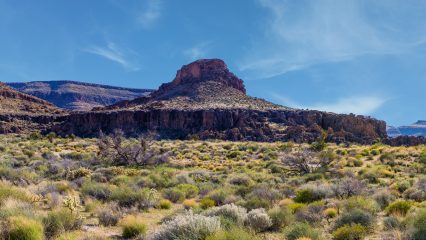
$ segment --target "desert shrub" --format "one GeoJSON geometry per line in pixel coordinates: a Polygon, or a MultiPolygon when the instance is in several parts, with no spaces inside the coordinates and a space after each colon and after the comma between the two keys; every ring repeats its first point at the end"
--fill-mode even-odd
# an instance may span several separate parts
{"type": "Polygon", "coordinates": [[[272,223],[272,224],[270,228],[271,230],[278,231],[282,228],[286,226],[287,226],[294,221],[294,217],[291,212],[289,208],[285,206],[281,206],[283,207],[275,207],[268,211],[268,215],[270,216],[272,223]]]}
{"type": "Polygon", "coordinates": [[[159,203],[159,208],[162,209],[170,209],[172,206],[172,202],[170,200],[166,199],[161,199],[159,203]]]}
{"type": "Polygon", "coordinates": [[[345,178],[341,180],[334,186],[334,191],[336,196],[344,198],[362,194],[366,187],[366,184],[356,179],[350,178],[345,178]]]}
{"type": "Polygon", "coordinates": [[[374,216],[370,213],[364,210],[358,209],[354,209],[352,210],[344,213],[336,220],[335,225],[335,229],[339,228],[345,225],[358,224],[362,225],[368,229],[372,229],[375,221],[374,216]]]}
{"type": "Polygon", "coordinates": [[[178,239],[193,240],[200,240],[204,239],[220,230],[220,223],[219,218],[215,217],[211,217],[194,214],[190,212],[185,213],[187,214],[179,215],[172,220],[165,223],[161,225],[160,229],[153,234],[151,238],[153,240],[174,240],[178,239]]]}
{"type": "Polygon", "coordinates": [[[120,224],[122,228],[122,236],[127,239],[133,238],[136,237],[141,237],[143,238],[146,234],[147,228],[146,226],[141,219],[131,215],[130,215],[126,217],[120,222],[120,224]]]}
{"type": "Polygon", "coordinates": [[[385,210],[388,215],[393,214],[404,216],[405,216],[410,209],[412,205],[412,202],[408,201],[401,200],[397,201],[396,201],[388,205],[385,210]]]}
{"type": "Polygon", "coordinates": [[[259,240],[261,239],[253,234],[254,233],[249,232],[242,228],[241,228],[234,227],[227,230],[221,230],[212,235],[208,236],[205,240],[259,240]]]}
{"type": "Polygon", "coordinates": [[[419,156],[418,161],[419,162],[426,165],[426,153],[423,153],[419,156]]]}
{"type": "Polygon", "coordinates": [[[311,144],[310,148],[314,151],[315,151],[319,152],[324,150],[327,146],[326,142],[327,134],[323,133],[316,141],[311,144]]]}
{"type": "Polygon", "coordinates": [[[231,178],[230,178],[229,182],[234,185],[245,186],[250,186],[252,183],[252,181],[250,177],[246,175],[237,175],[239,176],[234,176],[231,178]]]}
{"type": "Polygon", "coordinates": [[[367,235],[367,231],[365,227],[359,224],[353,224],[351,225],[345,225],[337,229],[332,233],[333,237],[333,240],[362,240],[367,235]]]}
{"type": "Polygon", "coordinates": [[[197,202],[193,199],[188,199],[184,200],[182,204],[186,210],[192,209],[197,207],[197,202]]]}
{"type": "Polygon", "coordinates": [[[208,196],[211,199],[217,204],[215,205],[221,205],[225,204],[226,199],[230,194],[230,192],[225,189],[218,189],[220,190],[215,190],[209,193],[208,196]]]}
{"type": "Polygon", "coordinates": [[[392,153],[388,152],[386,152],[382,154],[379,158],[381,162],[390,161],[391,161],[395,160],[396,156],[392,153]]]}
{"type": "Polygon", "coordinates": [[[45,235],[49,238],[53,237],[58,236],[66,231],[75,230],[80,228],[82,224],[82,220],[76,213],[72,213],[69,209],[60,209],[59,210],[53,211],[48,213],[48,216],[43,219],[43,223],[45,228],[45,235]]]}
{"type": "Polygon", "coordinates": [[[200,204],[201,208],[205,209],[215,206],[215,204],[216,204],[214,200],[208,197],[203,197],[205,198],[201,199],[200,204]]]}
{"type": "Polygon", "coordinates": [[[98,218],[99,222],[100,225],[105,226],[116,226],[122,216],[122,213],[121,213],[116,205],[110,205],[99,208],[96,212],[96,214],[98,218]]]}
{"type": "Polygon", "coordinates": [[[287,240],[295,240],[303,238],[305,238],[313,240],[318,240],[322,237],[319,231],[311,227],[309,224],[305,223],[298,223],[291,226],[287,229],[286,228],[285,235],[287,240]]]}
{"type": "Polygon", "coordinates": [[[385,190],[383,190],[373,195],[373,197],[375,200],[379,205],[381,209],[385,209],[395,198],[392,194],[385,190]]]}
{"type": "Polygon", "coordinates": [[[212,217],[213,216],[224,218],[231,221],[235,224],[243,224],[247,215],[247,211],[245,208],[238,206],[234,204],[228,204],[222,206],[210,208],[203,213],[203,215],[212,217]]]}
{"type": "MultiPolygon", "coordinates": [[[[426,201],[426,190],[422,189],[421,190],[421,186],[414,186],[404,191],[403,195],[405,199],[409,199],[418,202],[426,201]]],[[[426,182],[425,185],[426,187],[426,182]]],[[[420,185],[419,183],[418,185],[420,185]]]]}
{"type": "Polygon", "coordinates": [[[103,201],[110,199],[112,192],[111,187],[106,184],[96,183],[89,182],[91,183],[87,183],[82,186],[81,191],[83,194],[84,195],[90,196],[98,200],[103,201]]]}
{"type": "Polygon", "coordinates": [[[13,217],[9,217],[3,225],[1,230],[3,237],[2,239],[13,240],[44,240],[43,232],[43,228],[42,224],[32,219],[26,217],[20,216],[15,216],[13,217]]]}
{"type": "Polygon", "coordinates": [[[306,204],[300,203],[290,203],[289,205],[288,203],[288,208],[290,209],[292,213],[295,213],[302,209],[304,209],[306,206],[306,204]]]}
{"type": "Polygon", "coordinates": [[[298,222],[307,222],[311,224],[316,224],[320,222],[323,218],[323,214],[324,206],[322,202],[314,202],[306,207],[301,209],[295,213],[295,216],[298,222]]]}
{"type": "Polygon", "coordinates": [[[256,232],[262,232],[266,230],[270,227],[272,226],[272,221],[269,216],[265,210],[266,209],[259,208],[261,209],[255,209],[248,212],[246,218],[244,222],[248,227],[256,232]]]}
{"type": "Polygon", "coordinates": [[[244,204],[244,208],[245,207],[250,210],[255,209],[261,208],[265,208],[267,209],[271,207],[272,205],[272,203],[266,199],[260,197],[254,196],[250,196],[244,204]]]}
{"type": "Polygon", "coordinates": [[[396,189],[401,193],[402,193],[406,190],[411,187],[411,186],[410,182],[406,181],[399,181],[396,185],[396,189]]]}
{"type": "Polygon", "coordinates": [[[416,240],[423,240],[426,235],[426,209],[421,209],[416,215],[414,219],[413,226],[413,239],[416,240]]]}
{"type": "Polygon", "coordinates": [[[385,217],[383,221],[383,225],[385,230],[391,230],[398,229],[400,226],[400,222],[396,217],[390,216],[389,217],[385,217]]]}
{"type": "Polygon", "coordinates": [[[323,212],[326,218],[329,219],[335,218],[337,215],[338,214],[337,209],[333,208],[328,208],[323,211],[325,212],[323,212]]]}
{"type": "Polygon", "coordinates": [[[170,189],[168,189],[164,190],[163,195],[163,197],[173,202],[174,203],[180,202],[184,200],[185,198],[185,193],[178,189],[174,188],[170,189]]]}
{"type": "Polygon", "coordinates": [[[315,199],[314,194],[312,189],[303,189],[298,191],[297,191],[296,195],[294,199],[295,202],[302,203],[309,203],[320,199],[315,199]]]}
{"type": "Polygon", "coordinates": [[[353,162],[353,165],[356,167],[361,167],[363,164],[363,160],[359,159],[355,159],[353,162]]]}
{"type": "Polygon", "coordinates": [[[8,198],[11,198],[19,200],[25,202],[30,202],[31,199],[29,194],[23,190],[23,189],[12,186],[7,185],[2,183],[0,183],[0,204],[1,206],[2,202],[8,198]]]}
{"type": "Polygon", "coordinates": [[[158,196],[155,190],[141,189],[135,190],[122,187],[124,188],[118,188],[113,191],[111,198],[111,200],[117,201],[118,205],[121,207],[126,207],[128,208],[133,207],[137,207],[140,209],[147,209],[154,206],[158,201],[158,196]]]}
{"type": "Polygon", "coordinates": [[[188,184],[181,184],[177,186],[176,185],[176,189],[182,192],[183,193],[185,198],[191,198],[196,197],[199,191],[198,187],[194,185],[188,184]]]}
{"type": "Polygon", "coordinates": [[[349,210],[354,209],[362,209],[367,211],[371,213],[377,213],[375,212],[379,211],[379,206],[376,201],[370,198],[361,196],[355,196],[348,198],[344,203],[344,205],[345,209],[349,210]]]}

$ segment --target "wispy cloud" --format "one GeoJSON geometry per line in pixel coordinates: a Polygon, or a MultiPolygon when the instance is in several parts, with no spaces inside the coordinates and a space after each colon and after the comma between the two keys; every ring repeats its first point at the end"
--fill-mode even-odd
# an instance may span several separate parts
{"type": "Polygon", "coordinates": [[[143,11],[138,15],[137,19],[138,21],[143,27],[148,28],[152,26],[161,16],[162,5],[162,1],[160,0],[146,0],[147,3],[143,11]]]}
{"type": "Polygon", "coordinates": [[[198,44],[197,44],[194,46],[184,50],[183,53],[183,54],[191,60],[194,60],[199,59],[205,57],[208,53],[211,43],[212,42],[203,42],[198,44]]]}
{"type": "Polygon", "coordinates": [[[351,113],[363,115],[368,115],[373,113],[386,103],[388,99],[375,96],[352,96],[344,98],[341,98],[334,102],[317,103],[311,106],[307,106],[298,103],[286,97],[281,96],[277,94],[273,94],[274,99],[275,98],[282,104],[290,107],[304,109],[310,109],[319,110],[338,113],[344,113],[348,114],[351,113]]]}
{"type": "Polygon", "coordinates": [[[108,42],[107,46],[106,47],[100,46],[94,46],[84,49],[84,51],[93,54],[100,56],[117,63],[124,67],[127,70],[132,71],[136,71],[140,70],[140,67],[135,63],[128,60],[126,55],[125,52],[135,54],[133,51],[120,49],[116,44],[112,42],[108,42]]]}
{"type": "MultiPolygon", "coordinates": [[[[258,0],[256,1],[270,13],[265,24],[266,33],[256,40],[252,50],[240,64],[240,70],[249,72],[259,78],[273,77],[287,72],[306,68],[316,64],[351,60],[357,57],[370,54],[395,54],[422,43],[426,38],[426,30],[421,27],[426,21],[420,18],[418,23],[404,26],[397,21],[400,17],[409,18],[406,13],[415,11],[420,14],[420,7],[400,1],[372,1],[344,0],[340,1],[328,0],[306,1],[266,0],[258,0]],[[400,9],[410,7],[409,11],[400,9]]],[[[419,1],[418,5],[425,5],[419,1]]]]}

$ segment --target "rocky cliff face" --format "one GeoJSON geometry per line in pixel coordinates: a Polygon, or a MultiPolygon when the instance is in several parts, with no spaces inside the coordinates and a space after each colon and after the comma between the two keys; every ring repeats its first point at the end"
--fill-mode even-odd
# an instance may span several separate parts
{"type": "Polygon", "coordinates": [[[50,102],[61,108],[80,111],[88,111],[95,107],[102,107],[114,104],[121,101],[134,99],[139,97],[148,95],[153,90],[143,89],[135,89],[116,87],[104,85],[84,83],[73,81],[35,81],[37,82],[17,83],[8,83],[8,85],[21,92],[29,94],[50,102]]]}
{"type": "Polygon", "coordinates": [[[186,111],[162,109],[164,110],[140,111],[131,111],[127,110],[121,111],[78,113],[72,114],[67,118],[64,124],[55,127],[55,131],[61,134],[73,134],[85,136],[95,136],[101,131],[109,133],[116,129],[121,129],[130,136],[149,130],[158,132],[163,138],[176,139],[186,139],[193,136],[202,139],[244,140],[257,141],[284,141],[291,140],[297,142],[312,142],[320,136],[323,130],[328,131],[328,140],[338,142],[348,141],[368,144],[379,138],[384,138],[386,134],[384,122],[360,116],[332,114],[318,111],[286,110],[273,110],[263,111],[244,109],[219,109],[186,111]]]}

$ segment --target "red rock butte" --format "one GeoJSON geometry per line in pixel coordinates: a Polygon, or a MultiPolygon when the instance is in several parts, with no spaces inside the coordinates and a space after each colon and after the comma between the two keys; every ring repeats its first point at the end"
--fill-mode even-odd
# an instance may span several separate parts
{"type": "Polygon", "coordinates": [[[184,66],[179,70],[178,70],[175,78],[172,82],[161,85],[158,92],[165,92],[178,85],[203,82],[208,81],[214,81],[221,82],[226,85],[233,88],[237,89],[245,94],[246,90],[243,81],[230,72],[227,66],[223,60],[219,59],[201,59],[184,66]]]}

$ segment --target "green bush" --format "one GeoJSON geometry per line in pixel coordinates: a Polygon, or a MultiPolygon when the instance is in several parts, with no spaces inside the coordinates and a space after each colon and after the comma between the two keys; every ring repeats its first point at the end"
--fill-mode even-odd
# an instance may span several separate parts
{"type": "Polygon", "coordinates": [[[191,184],[181,184],[177,186],[176,185],[176,190],[177,189],[183,193],[185,198],[193,198],[197,196],[199,191],[198,187],[191,184]]]}
{"type": "Polygon", "coordinates": [[[30,196],[22,189],[4,184],[0,183],[0,205],[5,199],[10,198],[16,199],[25,202],[30,202],[30,196]]]}
{"type": "Polygon", "coordinates": [[[385,217],[383,221],[384,229],[387,230],[391,230],[398,229],[400,226],[400,221],[395,217],[391,216],[389,217],[385,217]]]}
{"type": "Polygon", "coordinates": [[[344,204],[345,209],[347,210],[356,209],[360,209],[365,210],[373,214],[379,211],[380,207],[376,201],[371,198],[360,196],[353,196],[349,198],[348,198],[344,204]]]}
{"type": "Polygon", "coordinates": [[[314,193],[312,189],[303,189],[298,191],[297,191],[296,195],[294,199],[295,202],[302,203],[309,203],[313,202],[317,200],[320,200],[315,198],[314,193]]]}
{"type": "Polygon", "coordinates": [[[255,235],[247,231],[242,228],[237,228],[235,227],[228,230],[221,230],[212,235],[207,237],[206,240],[260,240],[260,238],[255,236],[255,235]]]}
{"type": "Polygon", "coordinates": [[[412,205],[413,204],[409,201],[399,200],[401,201],[396,201],[388,205],[385,210],[388,215],[393,214],[404,216],[405,216],[410,209],[412,205]]]}
{"type": "Polygon", "coordinates": [[[3,230],[4,239],[11,240],[44,240],[43,232],[43,228],[42,224],[32,219],[27,218],[22,216],[14,216],[16,217],[11,217],[7,219],[3,227],[2,232],[3,230]]]}
{"type": "Polygon", "coordinates": [[[381,209],[385,209],[395,198],[392,194],[385,190],[383,191],[381,191],[375,194],[373,197],[375,200],[379,205],[381,209]]]}
{"type": "Polygon", "coordinates": [[[212,199],[208,197],[203,198],[200,202],[200,204],[201,208],[205,209],[215,206],[215,201],[212,199]]]}
{"type": "Polygon", "coordinates": [[[359,224],[370,230],[371,229],[373,228],[374,222],[375,221],[374,216],[370,213],[364,210],[358,209],[354,209],[350,211],[344,213],[336,220],[335,227],[336,229],[341,227],[345,225],[359,224]]]}
{"type": "Polygon", "coordinates": [[[146,234],[147,228],[145,224],[143,223],[141,219],[135,217],[130,215],[131,216],[126,217],[121,223],[122,229],[122,236],[127,239],[137,237],[144,237],[146,234]]]}
{"type": "Polygon", "coordinates": [[[162,209],[170,209],[172,206],[172,202],[170,200],[166,199],[161,199],[159,203],[159,208],[162,209]]]}
{"type": "Polygon", "coordinates": [[[291,226],[287,229],[286,228],[285,235],[287,240],[296,240],[303,237],[308,238],[312,240],[318,240],[322,237],[319,231],[311,227],[309,224],[305,223],[299,223],[291,226]]]}
{"type": "Polygon", "coordinates": [[[288,208],[284,206],[282,207],[276,207],[271,209],[268,213],[272,221],[272,225],[270,229],[274,231],[278,231],[292,223],[294,221],[294,217],[289,208],[288,208]]]}
{"type": "Polygon", "coordinates": [[[112,192],[111,187],[106,184],[96,183],[90,182],[85,184],[84,184],[81,189],[81,191],[83,194],[84,195],[90,196],[98,200],[103,201],[109,200],[111,198],[112,192]]]}
{"type": "Polygon", "coordinates": [[[414,240],[424,240],[426,235],[426,209],[422,209],[415,216],[413,225],[414,229],[413,236],[414,240]]]}
{"type": "Polygon", "coordinates": [[[367,231],[365,227],[359,224],[353,224],[351,225],[345,225],[337,229],[332,233],[333,237],[334,240],[362,240],[367,235],[367,231]]]}
{"type": "Polygon", "coordinates": [[[418,161],[421,163],[426,165],[426,153],[422,153],[419,157],[418,161]]]}
{"type": "Polygon", "coordinates": [[[82,224],[82,220],[76,213],[72,213],[69,209],[61,209],[55,211],[49,212],[47,217],[43,219],[43,223],[45,228],[45,235],[49,238],[53,237],[58,236],[66,231],[75,230],[80,228],[82,224]]]}
{"type": "Polygon", "coordinates": [[[267,213],[264,209],[260,208],[261,209],[255,209],[250,211],[247,215],[245,221],[245,225],[246,225],[251,229],[256,232],[261,232],[265,231],[270,227],[272,226],[272,221],[267,213]]]}
{"type": "Polygon", "coordinates": [[[164,190],[163,194],[164,198],[165,198],[173,202],[174,203],[180,202],[184,200],[185,198],[185,193],[182,191],[176,188],[171,188],[173,189],[168,189],[164,190]]]}
{"type": "Polygon", "coordinates": [[[159,197],[150,190],[146,189],[139,189],[135,190],[129,188],[121,187],[113,191],[111,198],[111,200],[117,201],[118,205],[121,207],[128,207],[126,208],[136,207],[140,209],[147,209],[156,205],[159,197]]]}
{"type": "Polygon", "coordinates": [[[244,204],[244,208],[245,207],[250,210],[254,209],[263,208],[267,209],[271,207],[271,202],[268,200],[264,198],[255,196],[251,196],[244,204]]]}

